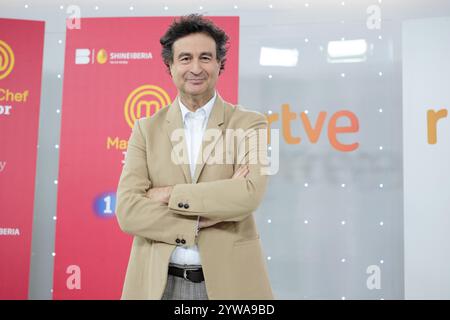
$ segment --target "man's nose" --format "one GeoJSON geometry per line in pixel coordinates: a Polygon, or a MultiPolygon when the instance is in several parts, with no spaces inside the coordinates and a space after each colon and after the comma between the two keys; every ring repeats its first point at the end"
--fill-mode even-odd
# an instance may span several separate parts
{"type": "Polygon", "coordinates": [[[199,61],[200,60],[194,60],[192,63],[191,68],[191,72],[196,75],[200,75],[201,74],[203,70],[199,61]]]}

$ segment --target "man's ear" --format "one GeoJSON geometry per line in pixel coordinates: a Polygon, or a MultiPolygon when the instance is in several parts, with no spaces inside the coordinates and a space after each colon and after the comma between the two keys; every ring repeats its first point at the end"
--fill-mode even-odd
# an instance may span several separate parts
{"type": "Polygon", "coordinates": [[[168,72],[171,77],[172,78],[173,78],[172,71],[172,67],[173,63],[171,62],[169,62],[168,67],[168,72]]]}

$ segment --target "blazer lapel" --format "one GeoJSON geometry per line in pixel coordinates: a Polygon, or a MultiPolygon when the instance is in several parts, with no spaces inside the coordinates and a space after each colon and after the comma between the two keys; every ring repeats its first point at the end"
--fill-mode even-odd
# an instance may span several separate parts
{"type": "Polygon", "coordinates": [[[193,183],[197,183],[203,169],[215,145],[223,136],[223,125],[225,117],[224,103],[221,97],[217,94],[215,102],[211,111],[211,113],[207,123],[207,126],[205,130],[205,135],[208,130],[214,129],[215,130],[220,130],[220,135],[212,142],[205,141],[203,136],[202,146],[200,150],[198,155],[193,183]],[[205,153],[204,151],[207,145],[209,149],[205,153]]]}
{"type": "Polygon", "coordinates": [[[189,164],[189,157],[188,152],[184,130],[184,125],[182,120],[182,116],[180,108],[178,101],[178,95],[170,106],[168,106],[169,109],[167,113],[166,120],[167,124],[165,128],[172,146],[171,153],[174,147],[180,143],[184,144],[183,145],[182,154],[183,152],[183,158],[180,157],[179,154],[173,154],[176,158],[179,167],[181,167],[187,183],[192,183],[189,164]],[[182,141],[172,141],[171,137],[175,130],[181,130],[182,136],[182,141]]]}

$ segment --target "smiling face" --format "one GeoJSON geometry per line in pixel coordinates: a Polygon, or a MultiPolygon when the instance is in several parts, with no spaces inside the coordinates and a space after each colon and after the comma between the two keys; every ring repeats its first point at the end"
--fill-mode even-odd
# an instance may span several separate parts
{"type": "Polygon", "coordinates": [[[220,69],[220,63],[217,59],[216,52],[216,44],[213,38],[203,33],[194,33],[181,38],[177,40],[173,43],[173,61],[170,65],[170,70],[173,81],[181,96],[188,99],[201,100],[207,99],[204,104],[213,96],[220,69]]]}

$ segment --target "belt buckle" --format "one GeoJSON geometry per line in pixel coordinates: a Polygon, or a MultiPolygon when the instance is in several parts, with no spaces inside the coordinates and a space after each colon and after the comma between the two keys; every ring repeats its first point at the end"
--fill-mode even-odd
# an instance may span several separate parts
{"type": "Polygon", "coordinates": [[[183,271],[183,277],[185,280],[189,280],[187,277],[187,271],[189,270],[185,269],[183,271]]]}

